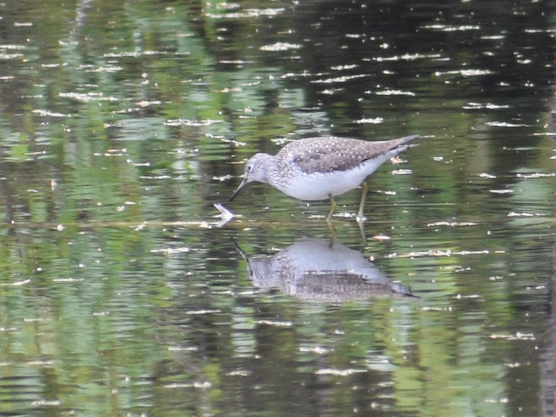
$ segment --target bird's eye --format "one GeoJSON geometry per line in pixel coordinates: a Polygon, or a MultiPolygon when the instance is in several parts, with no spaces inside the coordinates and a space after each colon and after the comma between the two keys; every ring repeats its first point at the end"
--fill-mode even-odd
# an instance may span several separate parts
{"type": "Polygon", "coordinates": [[[247,173],[250,173],[252,170],[252,165],[247,165],[245,169],[246,174],[247,173]]]}

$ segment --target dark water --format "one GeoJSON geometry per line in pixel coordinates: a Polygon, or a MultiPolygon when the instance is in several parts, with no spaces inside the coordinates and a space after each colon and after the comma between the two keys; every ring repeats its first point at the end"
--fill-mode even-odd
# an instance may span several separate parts
{"type": "Polygon", "coordinates": [[[554,416],[556,396],[556,314],[552,297],[553,276],[556,107],[554,92],[556,4],[550,1],[481,2],[241,1],[36,2],[23,0],[0,4],[0,415],[305,416],[554,416]],[[250,185],[231,203],[227,203],[243,171],[243,161],[257,151],[276,152],[286,142],[319,133],[381,140],[415,133],[422,136],[396,166],[386,162],[370,179],[363,236],[355,221],[359,195],[357,190],[339,197],[334,222],[339,239],[331,246],[327,224],[328,202],[303,203],[265,185],[250,185]],[[237,216],[231,222],[222,222],[214,203],[222,203],[237,216]]]}

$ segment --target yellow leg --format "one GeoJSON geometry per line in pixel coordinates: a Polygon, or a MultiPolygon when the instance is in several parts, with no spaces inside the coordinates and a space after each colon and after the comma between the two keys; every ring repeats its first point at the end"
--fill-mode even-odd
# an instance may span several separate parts
{"type": "Polygon", "coordinates": [[[332,218],[332,216],[336,208],[336,204],[334,199],[331,195],[330,198],[331,208],[327,218],[327,222],[330,223],[332,218]]]}
{"type": "Polygon", "coordinates": [[[367,184],[365,180],[361,185],[362,191],[362,192],[360,204],[356,219],[358,222],[362,222],[366,220],[364,216],[364,209],[365,201],[368,190],[367,184]]]}
{"type": "Polygon", "coordinates": [[[331,233],[331,238],[329,243],[329,247],[332,248],[337,238],[337,233],[335,227],[334,227],[332,222],[327,222],[328,226],[331,233]]]}
{"type": "Polygon", "coordinates": [[[360,229],[360,234],[362,239],[363,249],[365,249],[367,242],[366,236],[364,228],[364,224],[362,221],[358,221],[359,231],[360,229]]]}
{"type": "Polygon", "coordinates": [[[330,198],[331,208],[327,218],[327,223],[331,232],[331,239],[329,245],[331,249],[337,237],[337,233],[332,223],[332,216],[336,208],[336,204],[334,199],[331,195],[330,198]]]}

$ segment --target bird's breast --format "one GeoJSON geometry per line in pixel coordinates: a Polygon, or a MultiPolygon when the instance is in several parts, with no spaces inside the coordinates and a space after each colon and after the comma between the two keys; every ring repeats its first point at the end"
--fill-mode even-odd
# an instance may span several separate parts
{"type": "Polygon", "coordinates": [[[296,175],[286,179],[280,184],[271,184],[289,196],[305,201],[310,201],[323,200],[343,194],[360,186],[363,181],[370,173],[368,167],[363,164],[359,167],[346,171],[336,171],[325,173],[305,173],[301,171],[296,175]]]}

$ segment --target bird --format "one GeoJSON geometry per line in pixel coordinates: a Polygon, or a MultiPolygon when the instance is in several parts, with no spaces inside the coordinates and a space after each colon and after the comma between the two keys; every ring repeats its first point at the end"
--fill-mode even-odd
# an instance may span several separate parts
{"type": "Polygon", "coordinates": [[[326,239],[304,238],[296,241],[286,248],[269,256],[265,255],[248,256],[233,239],[233,245],[247,263],[249,276],[255,288],[278,288],[286,294],[303,300],[335,303],[382,298],[418,298],[412,294],[410,288],[386,276],[362,253],[337,242],[331,246],[326,239]]]}
{"type": "Polygon", "coordinates": [[[362,194],[356,220],[364,221],[364,204],[367,192],[366,178],[385,162],[408,149],[411,141],[417,139],[420,135],[411,135],[395,139],[383,141],[371,141],[333,136],[323,136],[306,138],[293,141],[284,146],[275,156],[265,153],[256,153],[247,160],[244,171],[243,180],[230,197],[231,202],[247,184],[254,182],[269,184],[289,196],[304,201],[330,200],[331,208],[327,218],[329,224],[336,208],[335,197],[361,186],[362,194]]]}

